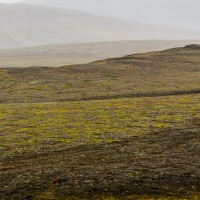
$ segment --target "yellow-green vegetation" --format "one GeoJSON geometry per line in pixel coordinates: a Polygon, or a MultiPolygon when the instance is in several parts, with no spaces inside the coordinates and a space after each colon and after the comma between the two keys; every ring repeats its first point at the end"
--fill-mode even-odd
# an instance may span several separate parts
{"type": "MultiPolygon", "coordinates": [[[[199,200],[200,196],[198,195],[190,195],[183,197],[177,197],[173,196],[169,197],[165,197],[153,195],[135,195],[116,197],[118,196],[104,196],[98,195],[100,196],[95,196],[88,198],[87,196],[77,197],[69,196],[71,197],[62,198],[62,200],[86,200],[90,199],[95,200],[199,200]]],[[[37,196],[33,199],[36,200],[59,200],[59,198],[56,198],[53,193],[54,192],[47,192],[37,196]]]]}
{"type": "Polygon", "coordinates": [[[199,199],[200,183],[199,175],[200,127],[200,45],[191,45],[184,48],[171,49],[167,51],[133,55],[121,58],[109,59],[88,64],[55,68],[18,68],[0,69],[0,199],[7,200],[13,199],[58,200],[77,199],[100,200],[155,200],[172,200],[199,199]]]}
{"type": "Polygon", "coordinates": [[[141,137],[149,132],[173,128],[178,129],[190,129],[199,125],[200,117],[200,95],[185,95],[181,96],[174,96],[150,98],[122,99],[115,100],[76,102],[54,103],[22,104],[4,104],[0,105],[0,119],[1,123],[0,130],[0,143],[2,155],[7,157],[16,154],[27,153],[57,149],[78,144],[108,142],[108,143],[128,137],[135,136],[141,137]]]}

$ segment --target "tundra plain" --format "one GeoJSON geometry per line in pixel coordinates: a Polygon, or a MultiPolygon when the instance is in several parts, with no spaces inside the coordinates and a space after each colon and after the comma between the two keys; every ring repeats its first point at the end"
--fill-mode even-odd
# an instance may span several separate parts
{"type": "Polygon", "coordinates": [[[120,41],[80,43],[68,44],[60,44],[37,46],[33,47],[19,48],[4,49],[0,49],[0,68],[11,67],[28,67],[32,66],[45,67],[58,67],[66,65],[83,64],[91,62],[108,58],[117,57],[133,54],[140,53],[144,53],[154,51],[159,51],[175,47],[182,47],[189,44],[200,44],[200,40],[138,40],[120,41]]]}
{"type": "Polygon", "coordinates": [[[0,68],[0,153],[0,199],[4,200],[11,199],[57,199],[106,199],[110,200],[133,199],[200,199],[200,56],[200,45],[188,45],[184,47],[166,50],[95,61],[88,64],[81,64],[57,67],[0,68]]]}

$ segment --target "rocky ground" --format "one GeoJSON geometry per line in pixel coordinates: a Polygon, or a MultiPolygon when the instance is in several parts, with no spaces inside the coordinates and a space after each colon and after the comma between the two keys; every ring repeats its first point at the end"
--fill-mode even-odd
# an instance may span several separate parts
{"type": "MultiPolygon", "coordinates": [[[[1,162],[0,175],[0,190],[1,198],[6,199],[42,199],[42,195],[50,195],[52,199],[70,199],[70,196],[89,196],[92,200],[92,196],[104,194],[104,195],[123,196],[139,194],[160,195],[169,197],[174,196],[181,197],[193,194],[199,195],[200,187],[200,139],[199,128],[191,130],[165,130],[160,132],[148,134],[146,137],[135,137],[112,143],[101,145],[85,145],[44,154],[34,155],[26,155],[3,160],[1,162]]],[[[43,197],[45,200],[49,197],[43,197]]]]}

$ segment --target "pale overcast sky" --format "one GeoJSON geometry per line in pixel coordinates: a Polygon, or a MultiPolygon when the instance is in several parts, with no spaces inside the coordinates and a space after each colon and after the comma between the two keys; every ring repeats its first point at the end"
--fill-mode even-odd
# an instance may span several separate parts
{"type": "MultiPolygon", "coordinates": [[[[200,6],[200,0],[26,0],[22,2],[30,4],[39,4],[55,6],[59,6],[63,8],[85,11],[91,13],[106,16],[117,18],[135,20],[150,23],[170,26],[186,28],[193,29],[200,29],[200,14],[199,10],[200,6]]],[[[1,3],[11,3],[18,2],[21,0],[0,0],[1,3]]]]}
{"type": "Polygon", "coordinates": [[[10,3],[17,2],[19,0],[0,0],[1,3],[10,3]]]}

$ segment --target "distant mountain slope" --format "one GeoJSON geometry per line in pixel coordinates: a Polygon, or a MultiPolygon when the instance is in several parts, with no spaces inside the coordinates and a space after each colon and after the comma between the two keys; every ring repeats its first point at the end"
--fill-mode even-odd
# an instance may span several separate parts
{"type": "Polygon", "coordinates": [[[181,27],[193,29],[200,29],[200,25],[199,21],[200,15],[199,9],[200,5],[200,0],[24,0],[21,2],[28,4],[39,4],[55,6],[61,7],[63,8],[79,10],[97,14],[111,17],[135,20],[151,23],[160,24],[177,27],[181,27]]]}
{"type": "Polygon", "coordinates": [[[3,4],[0,4],[0,48],[5,48],[20,47],[40,45],[46,44],[71,43],[83,42],[102,41],[127,40],[157,39],[200,39],[200,31],[193,31],[159,26],[132,21],[119,20],[90,14],[82,12],[44,6],[35,6],[16,4],[7,5],[3,4]]]}
{"type": "Polygon", "coordinates": [[[65,65],[77,64],[81,64],[103,59],[128,55],[138,53],[144,53],[146,52],[162,50],[174,47],[180,47],[189,44],[193,43],[200,44],[200,39],[199,41],[175,40],[170,41],[164,40],[140,40],[136,41],[134,40],[132,41],[120,41],[100,42],[84,43],[62,44],[46,45],[31,47],[22,48],[4,49],[0,50],[0,67],[27,67],[34,66],[57,67],[65,65]]]}

